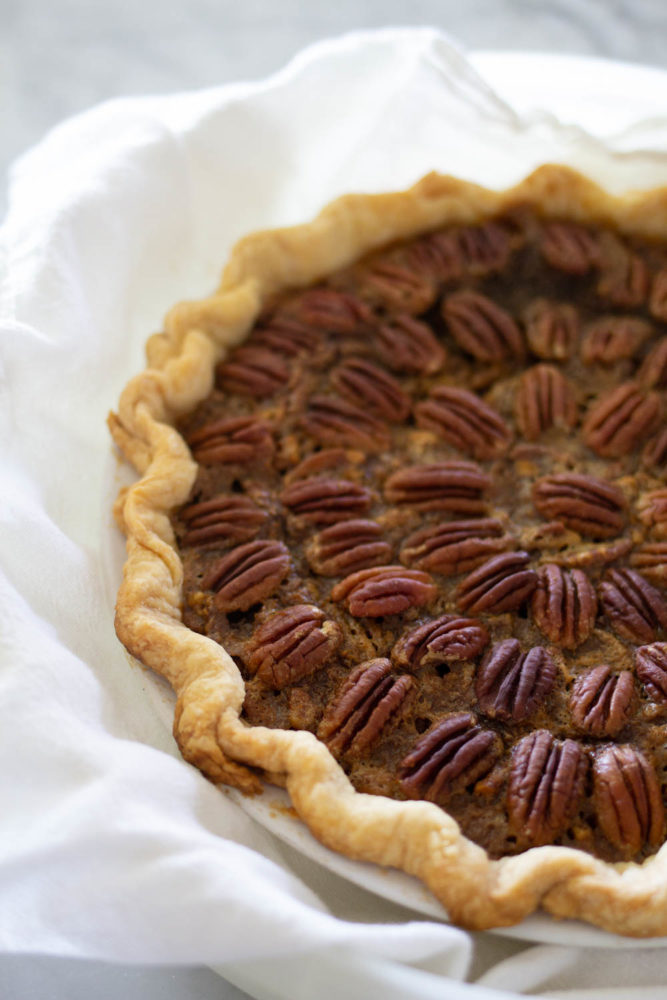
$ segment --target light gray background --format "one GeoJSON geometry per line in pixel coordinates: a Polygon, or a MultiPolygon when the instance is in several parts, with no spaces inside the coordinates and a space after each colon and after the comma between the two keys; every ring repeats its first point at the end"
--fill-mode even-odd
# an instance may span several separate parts
{"type": "MultiPolygon", "coordinates": [[[[92,0],[0,0],[0,215],[6,200],[6,172],[10,162],[62,119],[109,98],[126,95],[166,93],[261,77],[279,68],[301,48],[315,40],[354,29],[398,25],[436,25],[472,49],[531,50],[600,56],[667,68],[667,0],[373,0],[117,0],[98,4],[92,0]]],[[[71,961],[48,957],[0,956],[0,995],[3,1000],[191,1000],[238,1000],[246,996],[208,969],[153,969],[71,961]]]]}

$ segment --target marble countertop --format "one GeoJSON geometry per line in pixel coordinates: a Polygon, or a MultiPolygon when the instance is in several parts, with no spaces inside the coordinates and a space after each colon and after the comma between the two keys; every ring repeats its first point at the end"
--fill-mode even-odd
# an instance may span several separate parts
{"type": "MultiPolygon", "coordinates": [[[[6,206],[7,170],[11,162],[59,121],[105,100],[123,95],[160,94],[205,87],[233,80],[259,78],[281,67],[297,51],[317,39],[356,29],[395,25],[435,24],[471,49],[541,51],[584,54],[667,68],[667,3],[663,0],[458,0],[415,0],[408,6],[401,0],[339,0],[334,4],[320,0],[243,0],[162,0],[116,0],[113,5],[79,0],[1,0],[0,11],[0,216],[6,206]]],[[[240,1000],[246,995],[208,969],[153,969],[60,959],[0,955],[0,978],[3,1000],[82,999],[122,1000],[240,1000]]]]}

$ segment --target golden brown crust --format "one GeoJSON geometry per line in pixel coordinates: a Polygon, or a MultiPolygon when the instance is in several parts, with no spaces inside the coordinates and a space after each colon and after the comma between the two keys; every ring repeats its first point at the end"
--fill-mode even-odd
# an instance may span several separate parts
{"type": "Polygon", "coordinates": [[[148,368],[129,383],[108,423],[115,443],[143,477],[119,498],[116,514],[127,535],[128,557],[118,598],[116,620],[118,635],[131,654],[167,678],[178,695],[174,732],[184,757],[213,779],[253,793],[261,787],[254,767],[286,786],[298,813],[322,842],[350,857],[396,867],[421,878],[446,907],[454,923],[477,929],[515,924],[539,907],[560,917],[577,917],[613,932],[634,936],[655,936],[667,934],[667,845],[642,864],[610,865],[568,847],[539,847],[495,862],[461,834],[456,822],[437,806],[426,802],[404,802],[357,793],[323,743],[310,733],[248,727],[240,718],[245,686],[235,662],[217,643],[184,627],[180,612],[182,570],[169,519],[169,511],[187,499],[197,469],[186,445],[172,424],[207,396],[212,386],[214,365],[248,333],[264,301],[283,289],[308,285],[377,247],[450,223],[473,222],[521,204],[533,205],[545,217],[562,217],[613,226],[627,234],[667,239],[667,188],[615,198],[567,167],[543,166],[512,190],[496,193],[453,178],[430,174],[406,192],[377,195],[348,195],[328,205],[311,224],[250,235],[235,246],[218,290],[209,298],[176,306],[167,317],[164,332],[151,338],[147,346],[148,368]]]}

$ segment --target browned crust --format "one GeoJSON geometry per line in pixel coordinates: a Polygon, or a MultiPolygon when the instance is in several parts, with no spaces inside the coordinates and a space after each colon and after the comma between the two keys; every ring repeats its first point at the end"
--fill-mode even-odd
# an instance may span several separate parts
{"type": "Polygon", "coordinates": [[[127,536],[127,561],[117,603],[116,626],[119,637],[131,654],[168,679],[178,696],[174,732],[184,757],[213,780],[253,793],[261,789],[257,768],[287,787],[297,811],[320,841],[349,857],[395,867],[421,878],[446,907],[454,923],[477,929],[512,925],[540,907],[557,916],[579,918],[613,932],[633,936],[667,935],[667,845],[643,864],[610,865],[570,848],[542,847],[496,861],[462,835],[456,822],[437,806],[426,802],[404,802],[357,793],[325,746],[310,733],[247,727],[240,719],[245,689],[237,666],[221,646],[182,625],[180,611],[182,570],[169,519],[169,511],[187,499],[197,468],[173,422],[207,396],[212,387],[214,365],[247,335],[264,301],[281,290],[311,284],[375,248],[450,223],[475,222],[519,204],[533,205],[543,215],[611,225],[625,233],[667,239],[667,188],[616,198],[568,168],[546,165],[511,190],[496,193],[451,177],[429,174],[409,190],[393,194],[343,196],[326,207],[313,222],[292,228],[255,233],[235,245],[218,290],[209,298],[176,306],[166,318],[165,331],[148,340],[148,368],[129,383],[108,423],[115,443],[142,476],[117,502],[117,516],[127,536]]]}

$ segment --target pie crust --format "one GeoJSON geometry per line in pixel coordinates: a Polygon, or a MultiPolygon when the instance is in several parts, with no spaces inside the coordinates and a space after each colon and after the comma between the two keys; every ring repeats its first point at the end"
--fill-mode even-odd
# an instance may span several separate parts
{"type": "Polygon", "coordinates": [[[667,241],[667,188],[615,198],[567,167],[544,165],[511,190],[497,193],[452,177],[429,174],[406,192],[374,195],[347,195],[331,203],[310,224],[253,234],[240,241],[233,250],[217,292],[201,301],[180,303],[167,315],[163,332],[148,339],[146,370],[130,381],[108,423],[116,445],[142,478],[119,495],[115,511],[127,539],[127,559],[116,605],[117,635],[131,655],[166,678],[177,694],[174,734],[184,758],[215,782],[231,785],[250,795],[261,791],[263,779],[286,787],[297,812],[321,843],[352,858],[398,868],[421,879],[444,905],[454,923],[475,930],[515,924],[540,907],[558,917],[579,918],[610,931],[631,936],[667,935],[667,844],[643,863],[607,863],[570,847],[542,846],[496,860],[462,834],[457,823],[440,807],[427,801],[401,801],[357,792],[323,742],[309,732],[250,727],[241,719],[245,690],[239,667],[221,645],[183,625],[181,609],[183,570],[169,513],[187,501],[198,468],[175,423],[212,392],[215,366],[248,335],[265,302],[285,290],[303,288],[347,266],[373,250],[451,224],[474,224],[522,205],[532,206],[543,218],[564,219],[613,228],[624,235],[667,241]]]}

